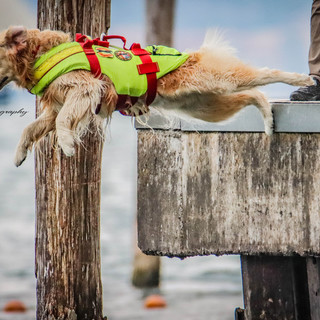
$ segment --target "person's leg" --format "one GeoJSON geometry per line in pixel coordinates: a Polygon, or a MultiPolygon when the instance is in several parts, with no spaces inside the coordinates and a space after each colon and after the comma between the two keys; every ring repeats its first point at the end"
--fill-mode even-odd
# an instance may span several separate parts
{"type": "Polygon", "coordinates": [[[309,54],[309,65],[310,75],[320,80],[320,0],[314,0],[312,5],[311,22],[310,38],[311,38],[309,54]]]}
{"type": "Polygon", "coordinates": [[[311,13],[310,36],[310,40],[309,59],[309,73],[315,80],[315,85],[310,86],[306,87],[302,87],[295,91],[290,95],[290,101],[320,101],[320,0],[313,0],[313,3],[311,13]]]}

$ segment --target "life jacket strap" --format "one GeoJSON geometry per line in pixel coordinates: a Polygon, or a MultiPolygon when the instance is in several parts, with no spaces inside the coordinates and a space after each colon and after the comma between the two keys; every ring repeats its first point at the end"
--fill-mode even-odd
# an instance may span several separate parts
{"type": "MultiPolygon", "coordinates": [[[[76,36],[76,40],[82,47],[90,65],[91,73],[97,78],[101,77],[102,72],[101,71],[101,67],[98,59],[92,47],[95,43],[95,42],[99,42],[100,44],[98,45],[103,45],[100,43],[105,41],[100,41],[101,40],[95,41],[90,38],[84,35],[77,33],[76,36]]],[[[106,42],[104,44],[110,45],[108,44],[110,43],[106,42]]]]}
{"type": "Polygon", "coordinates": [[[147,80],[147,92],[146,103],[148,107],[154,100],[156,96],[157,90],[157,80],[156,73],[160,71],[159,66],[157,62],[153,62],[151,58],[150,53],[144,49],[142,49],[139,43],[133,43],[130,49],[133,54],[139,57],[142,63],[143,64],[137,65],[138,71],[140,75],[145,74],[146,74],[147,80]]]}
{"type": "MultiPolygon", "coordinates": [[[[131,106],[132,106],[137,102],[139,98],[127,95],[118,95],[118,100],[116,106],[116,110],[120,112],[122,115],[127,116],[135,116],[127,111],[128,110],[129,110],[131,106]]],[[[142,112],[141,114],[138,115],[142,115],[142,112]]]]}

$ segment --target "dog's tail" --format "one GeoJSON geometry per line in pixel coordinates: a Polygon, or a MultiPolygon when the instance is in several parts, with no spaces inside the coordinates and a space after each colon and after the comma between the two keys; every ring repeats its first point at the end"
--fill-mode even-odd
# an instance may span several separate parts
{"type": "Polygon", "coordinates": [[[208,51],[207,50],[223,56],[235,56],[236,54],[236,49],[232,47],[229,43],[229,42],[224,39],[224,32],[218,29],[209,29],[206,33],[203,44],[202,43],[201,50],[202,50],[208,51]]]}

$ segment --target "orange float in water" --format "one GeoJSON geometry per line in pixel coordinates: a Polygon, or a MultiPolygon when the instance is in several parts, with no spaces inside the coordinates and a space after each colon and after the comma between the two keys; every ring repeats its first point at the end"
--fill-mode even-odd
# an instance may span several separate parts
{"type": "Polygon", "coordinates": [[[14,301],[9,301],[4,307],[3,311],[6,312],[26,312],[27,309],[23,302],[16,300],[12,300],[14,301]]]}
{"type": "Polygon", "coordinates": [[[166,302],[162,296],[160,295],[150,295],[150,296],[146,298],[144,304],[145,308],[163,308],[167,306],[166,302]]]}

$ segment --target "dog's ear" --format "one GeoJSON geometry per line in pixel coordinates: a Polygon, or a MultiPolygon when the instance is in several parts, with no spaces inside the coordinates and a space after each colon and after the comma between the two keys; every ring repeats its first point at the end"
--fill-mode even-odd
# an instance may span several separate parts
{"type": "Polygon", "coordinates": [[[9,50],[13,51],[13,53],[17,53],[22,50],[26,48],[27,44],[27,29],[22,26],[13,26],[15,27],[10,27],[7,31],[5,37],[5,42],[9,50]]]}

